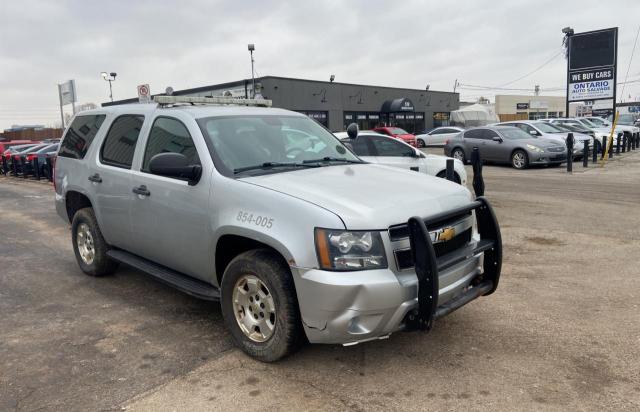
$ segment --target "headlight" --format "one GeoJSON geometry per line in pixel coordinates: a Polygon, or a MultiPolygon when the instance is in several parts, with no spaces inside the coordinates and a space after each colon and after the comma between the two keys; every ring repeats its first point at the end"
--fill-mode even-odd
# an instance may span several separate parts
{"type": "Polygon", "coordinates": [[[346,271],[386,268],[387,262],[381,237],[379,232],[365,231],[356,231],[334,230],[315,228],[315,237],[316,249],[320,268],[325,270],[346,271]]]}
{"type": "Polygon", "coordinates": [[[543,153],[544,151],[544,150],[536,146],[530,144],[526,144],[527,148],[535,152],[539,153],[543,153]]]}

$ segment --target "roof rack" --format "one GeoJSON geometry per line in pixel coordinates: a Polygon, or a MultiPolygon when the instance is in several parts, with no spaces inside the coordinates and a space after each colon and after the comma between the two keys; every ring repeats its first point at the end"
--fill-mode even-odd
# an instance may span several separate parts
{"type": "Polygon", "coordinates": [[[272,107],[272,101],[264,99],[248,99],[218,96],[212,97],[188,96],[167,96],[161,95],[159,96],[154,96],[153,100],[160,105],[189,104],[196,105],[194,104],[215,105],[238,105],[249,106],[272,107]]]}

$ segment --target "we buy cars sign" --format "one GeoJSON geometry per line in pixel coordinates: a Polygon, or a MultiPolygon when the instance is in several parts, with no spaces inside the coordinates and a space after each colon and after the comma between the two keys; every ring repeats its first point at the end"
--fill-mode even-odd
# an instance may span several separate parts
{"type": "Polygon", "coordinates": [[[588,100],[609,99],[613,98],[614,94],[615,82],[614,77],[613,68],[606,68],[608,69],[579,71],[569,73],[570,78],[569,95],[569,101],[581,101],[588,100]]]}

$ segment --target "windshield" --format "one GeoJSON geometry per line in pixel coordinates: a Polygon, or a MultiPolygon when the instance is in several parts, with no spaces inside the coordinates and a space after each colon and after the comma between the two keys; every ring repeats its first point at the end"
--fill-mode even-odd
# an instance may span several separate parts
{"type": "Polygon", "coordinates": [[[582,118],[583,119],[577,119],[578,122],[584,126],[590,129],[592,129],[598,127],[593,123],[586,119],[582,118]]]}
{"type": "Polygon", "coordinates": [[[595,124],[599,126],[606,126],[606,122],[605,124],[604,120],[597,118],[589,118],[589,122],[590,121],[595,124]]]}
{"type": "Polygon", "coordinates": [[[626,125],[633,125],[634,123],[634,116],[631,114],[619,114],[618,117],[617,123],[619,124],[626,125]]]}
{"type": "Polygon", "coordinates": [[[292,170],[315,163],[319,166],[349,162],[361,162],[337,138],[314,121],[306,117],[290,116],[236,116],[232,117],[215,117],[199,119],[198,122],[205,136],[209,140],[214,162],[220,172],[228,176],[240,173],[263,174],[292,170]]]}
{"type": "Polygon", "coordinates": [[[530,134],[518,128],[512,127],[506,127],[504,128],[499,130],[503,137],[510,140],[531,139],[532,137],[530,134]]]}
{"type": "Polygon", "coordinates": [[[536,122],[531,125],[535,127],[539,130],[544,133],[560,133],[563,131],[562,130],[548,123],[542,122],[536,122]]]}
{"type": "Polygon", "coordinates": [[[394,135],[409,134],[408,132],[403,129],[395,127],[394,128],[390,128],[389,131],[394,135]]]}

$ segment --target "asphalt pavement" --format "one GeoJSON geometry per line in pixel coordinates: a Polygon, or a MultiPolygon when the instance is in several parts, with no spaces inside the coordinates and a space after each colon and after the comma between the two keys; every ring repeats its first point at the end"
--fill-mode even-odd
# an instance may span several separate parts
{"type": "Polygon", "coordinates": [[[385,340],[348,347],[308,345],[296,354],[276,364],[262,364],[251,359],[235,348],[223,324],[219,305],[190,298],[126,266],[107,278],[89,278],[80,271],[73,256],[68,225],[55,214],[51,184],[0,177],[0,411],[23,410],[247,410],[640,410],[640,168],[640,152],[629,153],[603,168],[575,166],[571,175],[555,167],[518,171],[502,166],[484,166],[486,194],[495,207],[503,233],[504,259],[502,280],[496,294],[481,298],[437,322],[431,333],[398,333],[385,340]]]}

